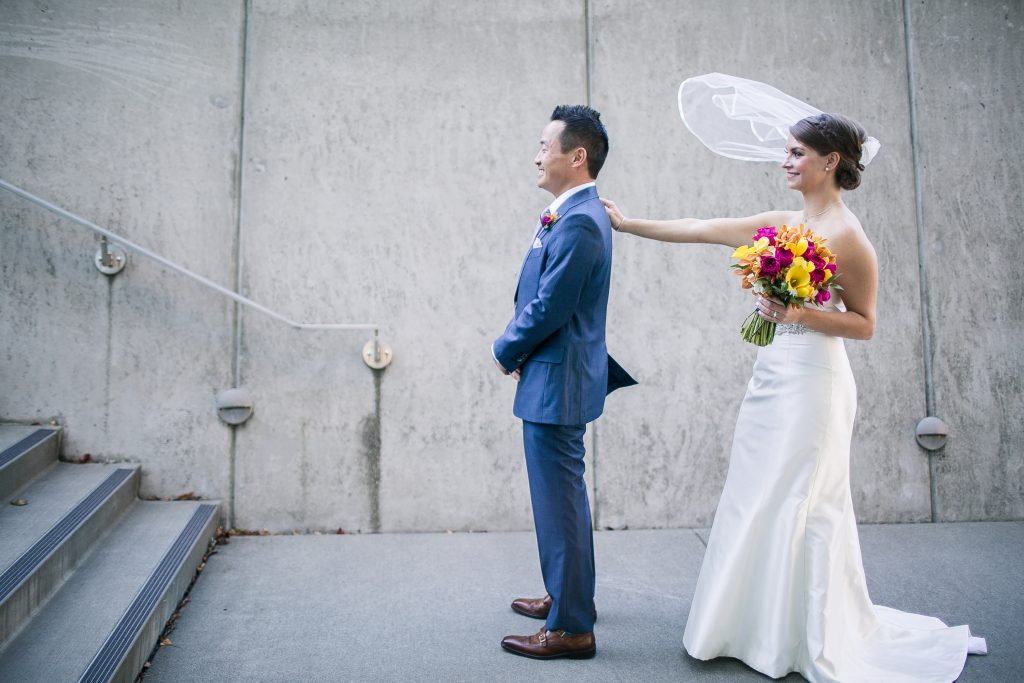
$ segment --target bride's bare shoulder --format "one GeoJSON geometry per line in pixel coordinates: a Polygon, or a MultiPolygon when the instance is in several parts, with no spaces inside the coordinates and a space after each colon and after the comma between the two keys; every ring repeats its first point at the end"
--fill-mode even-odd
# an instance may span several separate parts
{"type": "Polygon", "coordinates": [[[846,211],[844,216],[830,227],[828,242],[833,251],[838,254],[844,252],[851,252],[869,255],[874,258],[875,250],[860,221],[852,212],[846,211]]]}

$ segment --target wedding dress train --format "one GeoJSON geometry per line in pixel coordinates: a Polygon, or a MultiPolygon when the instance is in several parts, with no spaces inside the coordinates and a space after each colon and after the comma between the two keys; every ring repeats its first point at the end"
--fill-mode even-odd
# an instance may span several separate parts
{"type": "Polygon", "coordinates": [[[796,671],[813,683],[950,683],[960,675],[969,649],[982,653],[985,640],[971,637],[967,626],[948,627],[938,619],[872,605],[866,585],[849,483],[849,450],[856,404],[855,385],[842,340],[795,326],[780,326],[774,342],[760,350],[737,421],[727,479],[715,517],[684,634],[684,645],[691,656],[704,660],[722,656],[734,657],[775,679],[796,671]]]}

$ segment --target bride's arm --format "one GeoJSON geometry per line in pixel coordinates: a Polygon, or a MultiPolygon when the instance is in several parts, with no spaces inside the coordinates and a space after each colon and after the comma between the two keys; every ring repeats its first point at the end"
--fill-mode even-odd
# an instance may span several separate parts
{"type": "Polygon", "coordinates": [[[733,247],[751,243],[755,233],[759,228],[767,226],[780,226],[791,218],[791,212],[779,211],[772,211],[742,218],[725,218],[703,219],[685,218],[669,220],[656,220],[632,218],[625,217],[612,200],[602,199],[613,227],[620,232],[629,233],[645,238],[674,243],[699,243],[720,244],[733,247]]]}
{"type": "Polygon", "coordinates": [[[839,278],[837,282],[843,287],[841,294],[846,311],[824,310],[813,308],[790,307],[783,312],[782,307],[776,303],[758,306],[766,311],[776,310],[780,315],[774,319],[768,314],[761,314],[765,319],[777,322],[802,324],[814,330],[832,336],[865,340],[872,338],[875,329],[878,268],[876,255],[873,247],[861,232],[830,240],[830,246],[836,255],[839,278]]]}

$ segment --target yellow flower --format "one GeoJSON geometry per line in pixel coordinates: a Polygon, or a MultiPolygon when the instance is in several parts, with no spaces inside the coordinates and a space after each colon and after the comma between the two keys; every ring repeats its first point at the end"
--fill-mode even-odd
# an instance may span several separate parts
{"type": "MultiPolygon", "coordinates": [[[[811,272],[815,269],[813,264],[809,262],[800,256],[796,256],[791,263],[790,268],[797,268],[801,269],[805,271],[809,274],[811,272]]],[[[805,246],[805,252],[806,250],[806,244],[805,246]]]]}
{"type": "Polygon", "coordinates": [[[789,292],[799,298],[804,299],[813,295],[813,287],[810,283],[810,273],[806,268],[806,262],[801,258],[796,258],[791,266],[786,273],[787,288],[789,292]]]}
{"type": "Polygon", "coordinates": [[[737,248],[731,258],[736,258],[741,260],[748,259],[761,254],[769,246],[769,242],[768,238],[762,237],[755,242],[752,246],[744,245],[737,248]]]}
{"type": "Polygon", "coordinates": [[[747,258],[752,252],[750,246],[746,245],[742,245],[736,249],[732,255],[732,258],[743,259],[747,258]]]}

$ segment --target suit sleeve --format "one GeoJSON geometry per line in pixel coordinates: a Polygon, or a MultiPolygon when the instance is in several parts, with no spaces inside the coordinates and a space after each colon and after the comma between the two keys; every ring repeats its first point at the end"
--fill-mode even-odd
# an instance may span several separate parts
{"type": "Polygon", "coordinates": [[[547,261],[540,277],[537,296],[524,307],[521,312],[509,325],[504,334],[493,343],[494,356],[502,366],[510,371],[520,367],[542,342],[567,323],[577,308],[582,292],[602,254],[604,248],[600,230],[594,221],[585,215],[574,215],[566,218],[564,223],[555,225],[547,249],[547,261]]]}

